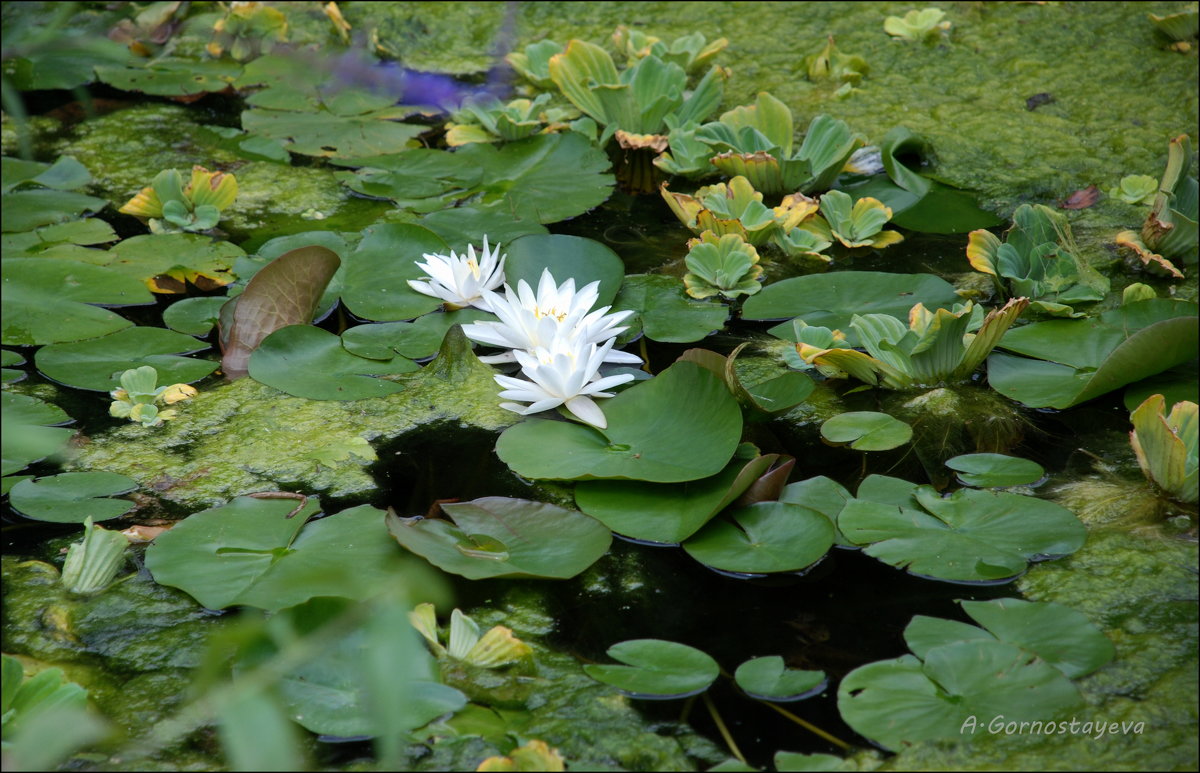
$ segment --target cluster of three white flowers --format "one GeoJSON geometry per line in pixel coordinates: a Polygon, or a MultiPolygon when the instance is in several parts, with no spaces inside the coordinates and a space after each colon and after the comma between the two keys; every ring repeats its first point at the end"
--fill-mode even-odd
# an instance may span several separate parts
{"type": "Polygon", "coordinates": [[[558,285],[548,269],[543,270],[536,293],[521,279],[515,292],[505,283],[504,264],[506,256],[499,256],[499,246],[490,251],[486,235],[478,260],[472,244],[462,257],[451,251],[450,255],[425,254],[417,265],[429,274],[423,281],[408,281],[415,290],[439,298],[451,309],[472,306],[495,314],[499,319],[463,325],[464,333],[475,342],[510,350],[504,353],[479,358],[488,363],[516,362],[527,380],[501,375],[494,378],[503,389],[498,396],[515,402],[502,402],[501,407],[526,415],[562,406],[579,419],[600,429],[607,426],[605,415],[593,398],[613,396],[605,390],[635,379],[631,373],[602,377],[599,370],[603,363],[642,365],[639,356],[613,349],[616,336],[627,328],[618,326],[633,311],[608,312],[610,305],[593,311],[599,296],[599,281],[591,282],[576,292],[573,277],[558,285]],[[503,284],[504,296],[494,291],[503,284]]]}

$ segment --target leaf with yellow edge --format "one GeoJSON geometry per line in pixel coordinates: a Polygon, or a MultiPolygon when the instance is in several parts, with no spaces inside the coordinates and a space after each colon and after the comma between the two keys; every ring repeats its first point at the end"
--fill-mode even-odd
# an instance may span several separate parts
{"type": "Polygon", "coordinates": [[[117,272],[143,280],[152,292],[167,294],[186,293],[186,283],[190,282],[202,290],[213,290],[227,285],[236,278],[232,271],[233,263],[245,254],[242,249],[228,242],[214,241],[208,237],[196,234],[175,233],[142,235],[121,241],[106,252],[97,252],[92,262],[107,266],[117,272]]]}
{"type": "Polygon", "coordinates": [[[508,757],[495,756],[485,759],[475,770],[480,771],[527,771],[531,772],[542,771],[554,773],[565,770],[565,761],[556,748],[552,749],[543,741],[535,739],[513,750],[508,757]]]}
{"type": "Polygon", "coordinates": [[[1197,456],[1200,445],[1200,425],[1197,402],[1178,401],[1169,413],[1165,415],[1165,397],[1158,393],[1148,398],[1130,414],[1134,429],[1130,434],[1131,444],[1144,474],[1174,499],[1192,504],[1200,500],[1200,461],[1197,456]]]}
{"type": "Polygon", "coordinates": [[[210,205],[222,210],[228,208],[235,200],[238,188],[236,179],[233,175],[218,171],[213,173],[201,166],[197,165],[193,167],[190,183],[185,190],[185,194],[195,206],[210,205]]]}

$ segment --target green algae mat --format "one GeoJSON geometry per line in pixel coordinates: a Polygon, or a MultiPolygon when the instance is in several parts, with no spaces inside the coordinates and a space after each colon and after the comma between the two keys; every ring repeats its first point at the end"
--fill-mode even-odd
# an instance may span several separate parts
{"type": "Polygon", "coordinates": [[[4,3],[2,167],[3,755],[5,770],[1194,770],[1197,766],[1197,239],[1197,3],[483,3],[4,3]]]}

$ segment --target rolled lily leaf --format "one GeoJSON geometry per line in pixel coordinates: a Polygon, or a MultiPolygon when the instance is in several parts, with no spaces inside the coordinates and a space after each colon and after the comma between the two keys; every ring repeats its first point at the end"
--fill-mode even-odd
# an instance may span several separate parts
{"type": "Polygon", "coordinates": [[[1026,205],[1019,206],[1013,216],[1013,226],[1007,231],[1005,244],[987,230],[973,230],[968,238],[967,257],[974,269],[991,276],[1000,296],[1024,296],[1030,298],[1032,307],[1051,316],[1076,317],[1083,315],[1074,311],[1069,304],[1102,300],[1107,295],[1110,285],[1109,280],[1086,263],[1074,243],[1069,224],[1063,215],[1043,205],[1026,205]]]}
{"type": "Polygon", "coordinates": [[[824,49],[819,53],[805,57],[804,62],[808,78],[813,81],[828,80],[844,84],[857,85],[869,70],[868,62],[860,56],[845,54],[837,50],[833,36],[829,35],[824,49]]]}
{"type": "Polygon", "coordinates": [[[1168,414],[1165,410],[1165,398],[1160,393],[1149,397],[1133,411],[1130,418],[1134,426],[1130,439],[1143,473],[1172,498],[1185,503],[1196,503],[1200,497],[1198,482],[1200,475],[1200,424],[1197,403],[1186,401],[1177,402],[1168,414]]]}
{"type": "Polygon", "coordinates": [[[730,299],[743,295],[752,295],[760,290],[762,272],[757,251],[738,234],[727,234],[719,237],[710,231],[705,231],[700,238],[688,241],[689,253],[684,259],[689,272],[683,278],[689,297],[702,299],[718,294],[730,299]]]}
{"type": "Polygon", "coordinates": [[[336,253],[324,247],[312,246],[292,250],[277,258],[255,274],[242,294],[227,303],[221,311],[222,368],[227,378],[232,380],[247,375],[250,355],[268,335],[286,326],[309,324],[323,292],[341,262],[336,253]]]}
{"type": "Polygon", "coordinates": [[[639,59],[649,55],[654,55],[665,61],[677,64],[690,74],[698,70],[728,46],[728,40],[722,37],[709,43],[704,35],[698,32],[680,37],[668,44],[661,39],[625,25],[619,25],[613,33],[613,41],[618,50],[623,51],[630,60],[639,59]]]}

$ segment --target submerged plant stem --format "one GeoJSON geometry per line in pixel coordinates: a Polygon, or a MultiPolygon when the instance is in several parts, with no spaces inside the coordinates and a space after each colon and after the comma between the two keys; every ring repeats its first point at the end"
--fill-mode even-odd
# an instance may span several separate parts
{"type": "Polygon", "coordinates": [[[747,764],[745,759],[720,715],[710,696],[705,691],[702,696],[706,706],[716,725],[722,737],[726,743],[731,753],[743,764],[747,764]]]}
{"type": "Polygon", "coordinates": [[[842,749],[847,751],[851,749],[851,745],[826,732],[800,717],[786,710],[774,703],[766,701],[759,701],[773,709],[795,723],[842,749]]]}

